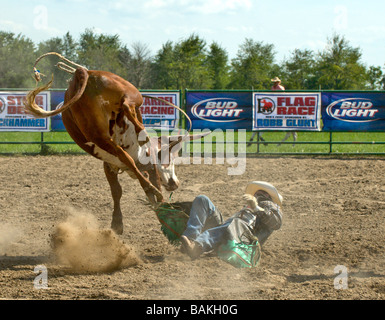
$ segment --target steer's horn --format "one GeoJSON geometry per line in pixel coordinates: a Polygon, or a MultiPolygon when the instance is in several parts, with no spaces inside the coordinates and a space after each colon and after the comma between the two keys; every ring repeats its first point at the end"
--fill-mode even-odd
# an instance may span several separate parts
{"type": "Polygon", "coordinates": [[[170,142],[169,147],[169,148],[171,152],[172,148],[180,143],[181,143],[184,139],[185,141],[184,136],[179,136],[177,139],[170,142]]]}

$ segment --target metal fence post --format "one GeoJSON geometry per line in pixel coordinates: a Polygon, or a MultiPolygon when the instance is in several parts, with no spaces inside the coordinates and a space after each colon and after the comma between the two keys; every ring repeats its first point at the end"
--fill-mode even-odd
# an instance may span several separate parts
{"type": "Polygon", "coordinates": [[[329,134],[329,154],[332,154],[332,144],[333,146],[332,137],[332,131],[330,131],[329,134]]]}
{"type": "Polygon", "coordinates": [[[41,132],[40,137],[41,135],[40,143],[41,141],[40,148],[41,149],[40,152],[43,153],[44,143],[44,132],[41,132]]]}

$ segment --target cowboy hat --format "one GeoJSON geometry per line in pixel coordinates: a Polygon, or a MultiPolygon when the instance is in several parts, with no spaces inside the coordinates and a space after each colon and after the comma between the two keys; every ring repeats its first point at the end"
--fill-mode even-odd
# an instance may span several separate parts
{"type": "Polygon", "coordinates": [[[246,186],[246,190],[245,192],[246,194],[250,194],[254,196],[257,191],[261,190],[267,192],[271,197],[273,202],[281,206],[282,206],[283,198],[278,192],[276,188],[272,185],[269,183],[262,181],[253,181],[246,186]]]}
{"type": "Polygon", "coordinates": [[[281,82],[281,81],[278,77],[276,77],[270,80],[273,82],[281,82]]]}

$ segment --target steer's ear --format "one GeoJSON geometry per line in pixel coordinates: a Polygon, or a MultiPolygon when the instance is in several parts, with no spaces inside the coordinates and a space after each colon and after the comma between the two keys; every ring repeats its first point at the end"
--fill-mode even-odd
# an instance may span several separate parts
{"type": "Polygon", "coordinates": [[[200,139],[210,134],[212,132],[210,131],[206,131],[198,134],[189,135],[191,134],[180,135],[170,136],[168,137],[169,143],[169,149],[170,153],[177,153],[181,149],[183,144],[182,142],[184,142],[192,140],[200,139]]]}

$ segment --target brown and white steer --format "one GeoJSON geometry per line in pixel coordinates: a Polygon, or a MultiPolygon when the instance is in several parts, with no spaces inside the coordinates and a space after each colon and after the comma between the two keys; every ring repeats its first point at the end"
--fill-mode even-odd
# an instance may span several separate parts
{"type": "Polygon", "coordinates": [[[46,111],[39,107],[35,102],[35,97],[42,91],[49,89],[53,80],[46,85],[29,92],[24,103],[26,112],[36,117],[50,117],[62,112],[62,120],[67,131],[72,138],[83,150],[104,162],[104,171],[110,186],[114,205],[111,227],[117,234],[122,234],[123,230],[122,214],[120,206],[120,201],[122,194],[122,188],[118,180],[118,172],[127,171],[132,178],[137,178],[150,202],[154,204],[163,201],[161,189],[162,184],[168,192],[177,189],[179,182],[175,174],[174,164],[175,154],[180,148],[182,141],[200,138],[207,134],[177,136],[149,137],[144,127],[139,107],[143,104],[142,94],[131,83],[112,73],[103,71],[94,71],[79,67],[74,72],[68,88],[65,93],[65,99],[63,105],[56,110],[46,111]]]}

